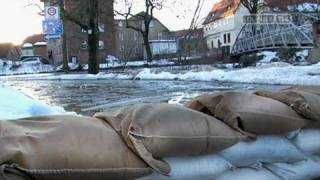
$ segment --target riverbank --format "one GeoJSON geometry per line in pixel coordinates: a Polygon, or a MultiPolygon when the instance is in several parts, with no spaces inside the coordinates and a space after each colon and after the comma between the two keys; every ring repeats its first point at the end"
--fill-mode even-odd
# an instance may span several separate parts
{"type": "Polygon", "coordinates": [[[276,62],[272,63],[261,63],[254,67],[250,67],[238,69],[233,67],[230,65],[225,65],[222,69],[212,65],[179,66],[153,68],[131,69],[127,69],[120,72],[102,72],[96,75],[82,73],[72,74],[56,74],[52,73],[44,74],[20,75],[0,77],[0,79],[21,78],[25,80],[83,80],[87,79],[104,80],[112,79],[119,80],[170,80],[193,81],[210,81],[227,82],[240,83],[284,85],[320,85],[320,63],[312,65],[300,66],[296,66],[288,63],[280,62],[276,62]]]}

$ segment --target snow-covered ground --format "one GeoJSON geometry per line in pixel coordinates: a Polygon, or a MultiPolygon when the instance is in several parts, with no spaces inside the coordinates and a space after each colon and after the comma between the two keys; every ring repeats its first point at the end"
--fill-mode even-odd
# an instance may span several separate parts
{"type": "MultiPolygon", "coordinates": [[[[17,62],[2,60],[0,58],[0,75],[14,75],[27,74],[46,73],[50,73],[63,70],[62,69],[62,65],[55,67],[52,65],[47,65],[35,62],[17,62]]],[[[171,65],[176,64],[172,61],[166,60],[167,59],[153,61],[148,63],[147,61],[133,61],[127,62],[121,61],[111,56],[105,61],[109,62],[107,63],[100,64],[100,68],[103,69],[109,68],[128,67],[142,67],[146,65],[147,64],[150,66],[160,66],[171,65]]],[[[68,63],[69,67],[71,70],[75,70],[79,68],[79,64],[68,63]]],[[[85,66],[81,69],[87,70],[88,69],[88,65],[83,65],[85,66]]]]}
{"type": "Polygon", "coordinates": [[[1,60],[0,58],[0,75],[7,75],[26,74],[42,73],[49,72],[54,72],[55,70],[54,66],[50,65],[47,65],[35,62],[28,62],[24,63],[18,62],[9,61],[1,60]]]}
{"type": "MultiPolygon", "coordinates": [[[[265,51],[258,54],[263,55],[263,59],[257,63],[257,67],[251,67],[239,69],[235,69],[232,64],[215,65],[206,65],[190,66],[186,67],[182,66],[178,66],[151,68],[132,70],[128,70],[124,73],[107,73],[103,72],[96,75],[82,74],[36,74],[38,73],[43,72],[52,73],[57,69],[52,66],[40,64],[26,63],[21,63],[17,66],[13,62],[0,60],[0,75],[33,74],[25,76],[12,76],[16,78],[22,77],[23,79],[58,80],[94,79],[145,80],[171,80],[212,81],[231,82],[250,83],[269,84],[292,85],[320,85],[320,63],[314,65],[300,66],[296,66],[283,62],[272,62],[275,60],[280,60],[276,52],[265,51]]],[[[101,68],[111,68],[128,66],[133,67],[142,67],[148,62],[142,61],[129,62],[124,63],[112,56],[108,56],[106,60],[109,63],[100,65],[101,68]]],[[[158,60],[147,64],[160,66],[167,65],[173,65],[174,62],[167,60],[158,60]]],[[[308,50],[303,50],[296,53],[295,57],[304,62],[308,54],[308,50]]],[[[78,66],[74,64],[68,65],[74,70],[78,66]]],[[[1,79],[5,79],[8,77],[1,77],[1,79]]],[[[63,67],[57,67],[58,70],[63,67]]],[[[88,68],[86,65],[84,69],[88,68]]]]}
{"type": "Polygon", "coordinates": [[[314,65],[304,66],[294,66],[290,64],[282,62],[275,62],[273,63],[261,64],[256,67],[251,67],[239,69],[220,69],[212,68],[212,66],[205,66],[194,71],[191,69],[183,72],[177,71],[173,71],[163,68],[148,68],[140,70],[130,71],[126,74],[104,73],[100,73],[96,75],[82,74],[67,74],[69,75],[62,74],[58,75],[54,74],[47,74],[23,76],[12,76],[15,78],[21,78],[31,80],[35,79],[46,80],[65,80],[88,79],[119,79],[152,80],[173,80],[206,81],[236,82],[245,83],[273,84],[290,85],[320,85],[320,63],[314,65]],[[209,67],[211,68],[204,68],[209,67]]]}
{"type": "Polygon", "coordinates": [[[22,118],[34,116],[49,115],[54,115],[65,114],[66,112],[64,109],[60,107],[50,106],[37,101],[16,90],[11,87],[4,85],[0,83],[0,120],[22,118]]]}

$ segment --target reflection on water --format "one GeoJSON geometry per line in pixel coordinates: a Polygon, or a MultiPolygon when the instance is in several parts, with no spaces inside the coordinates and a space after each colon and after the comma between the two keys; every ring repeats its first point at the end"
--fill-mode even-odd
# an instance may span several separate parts
{"type": "Polygon", "coordinates": [[[31,81],[18,79],[11,79],[6,82],[8,83],[35,99],[37,99],[45,103],[64,107],[68,111],[74,111],[81,114],[90,116],[99,111],[111,111],[117,108],[138,103],[155,102],[167,102],[173,99],[180,99],[184,102],[193,97],[208,92],[233,90],[240,91],[273,90],[283,88],[283,86],[257,85],[251,84],[224,83],[212,82],[182,81],[141,81],[119,80],[73,80],[51,81],[35,80],[31,81]]]}

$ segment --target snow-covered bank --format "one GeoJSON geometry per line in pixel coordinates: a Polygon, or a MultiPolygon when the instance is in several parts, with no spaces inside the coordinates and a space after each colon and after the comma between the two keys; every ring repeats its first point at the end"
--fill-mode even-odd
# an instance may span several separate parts
{"type": "MultiPolygon", "coordinates": [[[[209,68],[199,68],[195,70],[190,69],[182,73],[179,71],[159,68],[155,68],[131,71],[124,74],[106,73],[100,73],[96,75],[80,74],[70,74],[66,75],[62,74],[58,75],[50,74],[42,74],[39,76],[35,75],[21,76],[11,76],[11,78],[21,78],[25,80],[65,80],[98,79],[105,79],[150,80],[169,80],[214,81],[228,82],[251,83],[268,84],[291,85],[320,85],[320,63],[308,66],[294,66],[287,63],[276,62],[274,63],[263,64],[257,67],[252,67],[240,69],[216,69],[211,67],[209,68]]],[[[9,77],[1,77],[5,79],[9,77]]]]}
{"type": "Polygon", "coordinates": [[[320,78],[319,74],[320,70],[320,63],[310,66],[293,66],[289,64],[283,63],[272,63],[263,66],[257,67],[253,67],[245,68],[237,70],[223,70],[217,69],[212,71],[194,72],[190,72],[183,74],[173,74],[169,72],[153,73],[151,69],[146,69],[139,73],[135,78],[146,79],[169,79],[192,80],[211,81],[234,82],[249,83],[270,84],[293,85],[320,85],[320,78]]]}
{"type": "Polygon", "coordinates": [[[60,107],[52,107],[32,99],[29,97],[12,88],[5,85],[0,84],[0,120],[22,118],[34,116],[49,115],[55,115],[64,114],[66,113],[64,109],[60,107]]]}
{"type": "Polygon", "coordinates": [[[55,67],[51,65],[47,65],[39,63],[28,63],[30,62],[24,63],[20,62],[6,61],[0,59],[0,75],[7,75],[26,74],[44,73],[47,72],[53,72],[55,71],[55,67]]]}
{"type": "MultiPolygon", "coordinates": [[[[0,58],[0,75],[17,75],[26,74],[47,73],[52,73],[58,71],[62,71],[62,65],[56,67],[53,65],[49,65],[43,64],[39,62],[31,62],[11,61],[1,60],[0,58]]],[[[166,66],[173,65],[176,63],[165,59],[161,60],[155,60],[151,62],[143,61],[131,61],[129,62],[121,61],[115,58],[108,58],[110,59],[106,59],[107,63],[100,64],[100,68],[102,69],[128,67],[143,67],[147,64],[150,66],[166,66]]],[[[71,70],[75,70],[79,69],[79,65],[78,64],[68,63],[69,67],[71,70]]],[[[86,70],[88,69],[88,65],[84,65],[82,69],[86,70]]]]}

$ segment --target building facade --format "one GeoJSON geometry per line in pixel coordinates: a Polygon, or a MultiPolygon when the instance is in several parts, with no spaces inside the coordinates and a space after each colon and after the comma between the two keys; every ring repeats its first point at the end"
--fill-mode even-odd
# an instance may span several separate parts
{"type": "MultiPolygon", "coordinates": [[[[140,60],[145,59],[145,53],[143,41],[143,37],[141,33],[132,29],[126,27],[126,20],[115,20],[116,55],[119,59],[130,60],[140,60]]],[[[153,19],[150,24],[149,40],[152,41],[165,39],[165,34],[169,32],[168,28],[161,23],[158,19],[154,18],[153,19]]],[[[143,28],[143,20],[134,17],[141,16],[142,12],[128,19],[128,24],[143,28]]]]}
{"type": "MultiPolygon", "coordinates": [[[[99,61],[104,62],[108,55],[115,55],[115,38],[114,21],[114,17],[113,0],[99,0],[99,61]]],[[[64,30],[66,33],[66,38],[67,56],[70,63],[73,59],[74,60],[81,64],[87,64],[89,56],[88,51],[88,32],[83,29],[77,24],[74,22],[69,20],[65,20],[65,25],[64,30]]],[[[72,15],[82,23],[87,24],[88,15],[86,10],[87,6],[84,0],[81,5],[80,1],[74,0],[69,0],[65,1],[65,10],[72,15]]],[[[48,55],[52,60],[54,64],[61,64],[63,59],[62,50],[62,37],[57,39],[51,39],[47,40],[48,55]]],[[[42,0],[46,6],[54,5],[56,4],[55,0],[42,0]]]]}
{"type": "Polygon", "coordinates": [[[212,9],[208,15],[204,23],[204,36],[206,40],[207,46],[209,49],[213,49],[225,47],[231,47],[235,43],[237,36],[240,31],[243,24],[243,16],[249,14],[248,10],[241,4],[240,0],[223,0],[218,3],[214,5],[212,9]]]}

